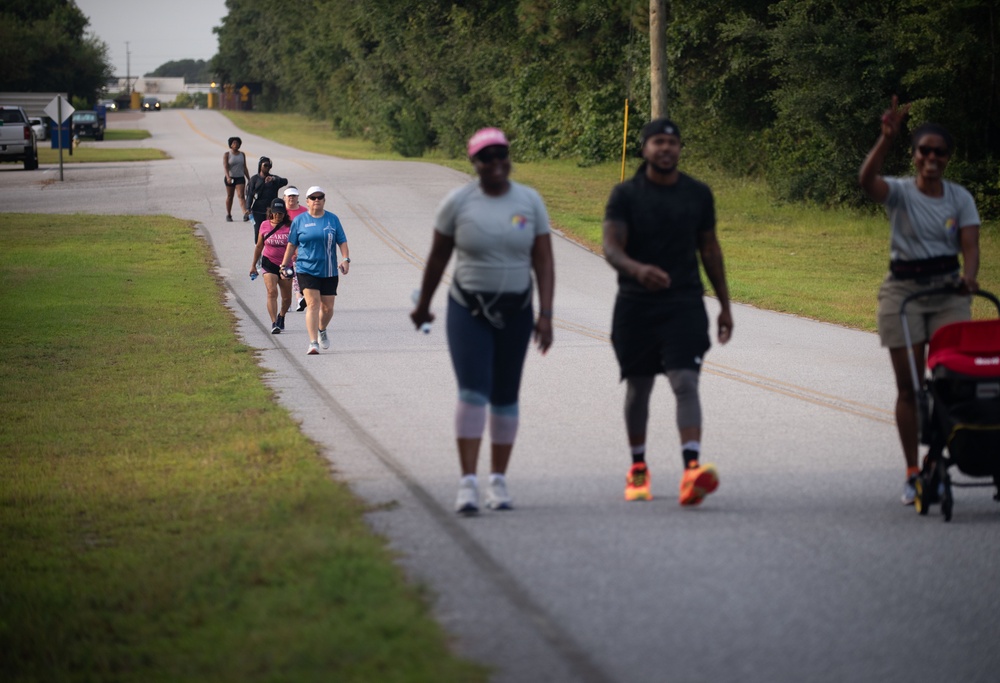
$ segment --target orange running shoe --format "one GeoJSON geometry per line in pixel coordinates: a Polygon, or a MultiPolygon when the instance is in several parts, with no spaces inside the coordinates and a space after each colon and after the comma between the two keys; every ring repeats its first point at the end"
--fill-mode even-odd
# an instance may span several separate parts
{"type": "Polygon", "coordinates": [[[647,501],[652,500],[650,485],[650,474],[645,463],[634,463],[626,477],[625,501],[647,501]]]}
{"type": "Polygon", "coordinates": [[[694,506],[700,504],[707,495],[715,491],[719,484],[719,477],[713,464],[702,465],[692,462],[690,466],[685,470],[681,481],[679,501],[682,506],[694,506]]]}

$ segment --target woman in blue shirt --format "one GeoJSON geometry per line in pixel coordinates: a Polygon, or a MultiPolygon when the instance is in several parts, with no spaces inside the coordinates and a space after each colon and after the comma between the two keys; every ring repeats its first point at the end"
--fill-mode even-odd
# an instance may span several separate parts
{"type": "Polygon", "coordinates": [[[325,192],[320,186],[311,186],[307,193],[307,212],[300,215],[293,221],[284,258],[281,267],[282,277],[289,278],[297,275],[299,288],[306,300],[306,326],[310,340],[307,355],[319,354],[319,348],[328,349],[330,345],[327,329],[333,315],[340,273],[348,274],[350,261],[347,239],[339,219],[335,214],[325,211],[325,192]],[[338,265],[336,255],[337,245],[344,260],[338,265]],[[297,264],[293,273],[290,265],[293,261],[297,264]]]}

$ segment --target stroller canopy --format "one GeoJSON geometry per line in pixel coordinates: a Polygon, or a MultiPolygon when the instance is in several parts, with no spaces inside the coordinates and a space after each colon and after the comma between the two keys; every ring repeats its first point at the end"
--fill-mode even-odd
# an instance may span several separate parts
{"type": "Polygon", "coordinates": [[[937,330],[932,337],[930,344],[927,365],[932,370],[940,364],[954,372],[977,377],[1000,377],[1000,319],[952,323],[937,330]]]}

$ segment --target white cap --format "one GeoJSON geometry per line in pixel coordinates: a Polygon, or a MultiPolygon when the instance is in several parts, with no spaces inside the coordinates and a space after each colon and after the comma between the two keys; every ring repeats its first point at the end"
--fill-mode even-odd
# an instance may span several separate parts
{"type": "Polygon", "coordinates": [[[293,186],[288,186],[283,192],[283,196],[295,195],[298,196],[299,192],[297,188],[293,186]]]}
{"type": "Polygon", "coordinates": [[[306,194],[307,198],[317,193],[326,195],[325,191],[321,187],[317,186],[311,186],[308,190],[306,194]]]}

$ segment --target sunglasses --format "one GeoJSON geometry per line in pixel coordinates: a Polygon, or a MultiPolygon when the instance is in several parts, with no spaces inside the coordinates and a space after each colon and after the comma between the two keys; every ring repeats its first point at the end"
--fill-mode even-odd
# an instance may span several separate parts
{"type": "Polygon", "coordinates": [[[919,145],[917,148],[921,155],[925,156],[929,156],[933,153],[939,158],[944,158],[948,157],[948,150],[945,148],[935,147],[923,145],[919,145]]]}
{"type": "Polygon", "coordinates": [[[313,201],[320,201],[325,199],[325,195],[313,195],[315,196],[310,196],[306,199],[313,201]]]}
{"type": "Polygon", "coordinates": [[[492,151],[482,151],[474,156],[476,159],[485,164],[491,163],[495,160],[505,160],[509,158],[509,149],[505,147],[500,147],[492,151]]]}

